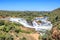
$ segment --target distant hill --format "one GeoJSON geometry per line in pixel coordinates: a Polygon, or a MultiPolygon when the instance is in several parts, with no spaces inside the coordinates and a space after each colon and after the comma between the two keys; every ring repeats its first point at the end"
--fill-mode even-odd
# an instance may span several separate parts
{"type": "Polygon", "coordinates": [[[60,10],[60,8],[58,8],[56,9],[52,10],[55,11],[60,10]]]}
{"type": "Polygon", "coordinates": [[[50,15],[51,19],[53,19],[53,21],[60,21],[60,8],[58,8],[56,9],[50,12],[52,13],[50,15]]]}

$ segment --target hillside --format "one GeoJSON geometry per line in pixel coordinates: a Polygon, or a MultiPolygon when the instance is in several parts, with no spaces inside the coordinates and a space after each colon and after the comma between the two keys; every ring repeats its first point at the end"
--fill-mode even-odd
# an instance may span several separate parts
{"type": "Polygon", "coordinates": [[[52,30],[48,33],[48,34],[47,38],[45,34],[45,37],[44,35],[42,39],[39,33],[38,35],[38,31],[37,33],[34,29],[26,28],[20,24],[13,23],[8,21],[0,20],[0,40],[39,40],[37,39],[41,40],[40,39],[46,40],[44,39],[51,40],[55,40],[53,39],[58,40],[60,40],[60,8],[58,8],[49,12],[47,10],[46,12],[44,11],[39,12],[41,11],[8,11],[0,10],[0,18],[11,17],[15,17],[24,18],[28,21],[33,21],[31,20],[35,17],[44,16],[48,16],[50,21],[52,22],[53,26],[52,30]]]}

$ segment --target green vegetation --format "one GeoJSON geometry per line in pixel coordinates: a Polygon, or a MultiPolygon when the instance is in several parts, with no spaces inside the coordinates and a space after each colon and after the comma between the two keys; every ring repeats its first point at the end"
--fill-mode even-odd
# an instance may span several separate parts
{"type": "MultiPolygon", "coordinates": [[[[53,25],[53,28],[56,27],[60,30],[60,8],[59,8],[57,9],[56,9],[52,11],[48,12],[47,10],[46,12],[44,11],[38,12],[40,11],[4,11],[0,10],[0,18],[11,17],[20,17],[21,19],[21,17],[26,19],[28,21],[33,21],[31,20],[35,17],[44,16],[48,16],[49,17],[49,21],[51,21],[53,25]]],[[[19,24],[17,24],[12,22],[1,20],[0,21],[0,40],[13,40],[13,37],[10,33],[10,31],[12,31],[16,33],[16,34],[23,33],[28,33],[29,34],[35,32],[33,30],[29,31],[23,30],[19,27],[23,25],[19,24]]],[[[26,40],[23,36],[22,40],[26,40]]],[[[46,37],[45,35],[44,37],[46,37]]],[[[49,38],[50,38],[50,37],[49,36],[49,38]]],[[[39,39],[40,39],[40,38],[39,37],[39,39]]]]}
{"type": "MultiPolygon", "coordinates": [[[[0,39],[3,40],[13,40],[14,39],[12,35],[11,34],[10,35],[11,31],[16,33],[17,34],[21,33],[25,33],[29,34],[35,32],[31,30],[30,32],[29,30],[27,31],[22,29],[19,27],[23,25],[19,24],[17,24],[12,22],[1,20],[0,21],[0,39]]],[[[24,38],[22,38],[22,40],[27,40],[24,38]]],[[[17,36],[17,35],[16,34],[16,36],[17,36]]]]}

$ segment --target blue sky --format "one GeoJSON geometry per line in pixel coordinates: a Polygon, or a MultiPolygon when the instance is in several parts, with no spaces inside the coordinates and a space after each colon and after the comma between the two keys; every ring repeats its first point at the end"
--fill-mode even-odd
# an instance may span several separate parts
{"type": "Polygon", "coordinates": [[[0,0],[0,10],[7,10],[20,11],[49,11],[53,10],[57,8],[60,8],[60,1],[58,0],[0,0]]]}

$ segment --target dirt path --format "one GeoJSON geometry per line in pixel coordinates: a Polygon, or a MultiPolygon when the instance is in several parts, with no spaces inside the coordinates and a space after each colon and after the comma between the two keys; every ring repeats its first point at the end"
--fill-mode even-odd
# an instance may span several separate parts
{"type": "Polygon", "coordinates": [[[35,37],[35,40],[39,40],[38,37],[39,39],[39,34],[35,33],[34,34],[30,34],[30,37],[31,35],[34,39],[35,37]]]}

